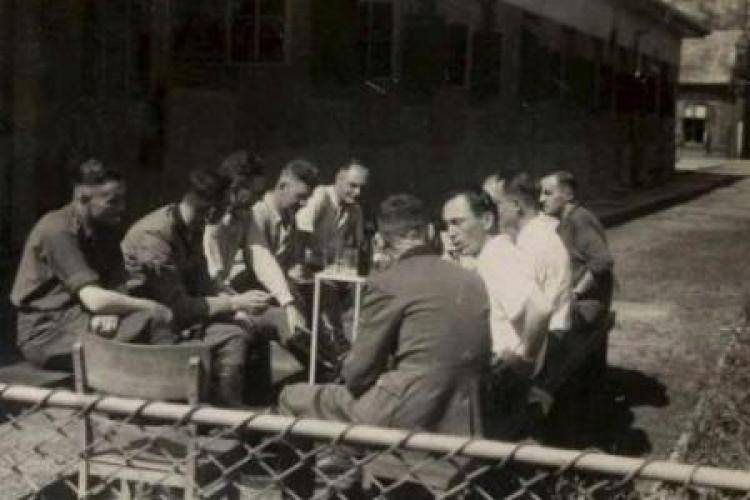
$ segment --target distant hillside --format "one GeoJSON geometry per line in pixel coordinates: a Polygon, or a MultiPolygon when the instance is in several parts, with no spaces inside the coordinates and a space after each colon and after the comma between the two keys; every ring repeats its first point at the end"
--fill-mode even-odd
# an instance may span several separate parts
{"type": "Polygon", "coordinates": [[[665,0],[666,2],[694,16],[706,20],[713,29],[738,29],[742,28],[745,22],[745,16],[746,9],[750,9],[750,0],[665,0]]]}

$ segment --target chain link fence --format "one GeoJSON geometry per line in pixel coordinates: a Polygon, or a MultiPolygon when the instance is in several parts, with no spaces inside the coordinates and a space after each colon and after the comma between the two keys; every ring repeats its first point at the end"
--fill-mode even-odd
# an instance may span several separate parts
{"type": "Polygon", "coordinates": [[[479,498],[590,499],[633,498],[750,498],[750,472],[737,471],[607,455],[596,451],[569,451],[542,447],[529,443],[516,444],[311,420],[297,420],[265,412],[250,412],[112,397],[0,384],[0,497],[5,499],[28,498],[52,499],[79,498],[219,498],[223,499],[328,498],[479,498]]]}

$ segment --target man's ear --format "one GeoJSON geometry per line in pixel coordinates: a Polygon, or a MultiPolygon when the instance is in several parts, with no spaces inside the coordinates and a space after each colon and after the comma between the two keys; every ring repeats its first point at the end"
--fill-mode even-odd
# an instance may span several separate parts
{"type": "Polygon", "coordinates": [[[74,188],[73,197],[75,202],[82,205],[85,205],[89,203],[92,197],[91,190],[84,186],[77,186],[74,188]]]}
{"type": "Polygon", "coordinates": [[[483,229],[488,232],[492,231],[494,228],[496,223],[496,219],[490,212],[486,212],[481,216],[482,225],[483,229]]]}

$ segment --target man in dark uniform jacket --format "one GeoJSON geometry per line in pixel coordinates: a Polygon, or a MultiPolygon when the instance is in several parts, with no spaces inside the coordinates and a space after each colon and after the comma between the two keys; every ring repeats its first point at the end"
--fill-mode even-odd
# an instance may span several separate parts
{"type": "Polygon", "coordinates": [[[256,316],[267,309],[270,295],[264,291],[252,290],[233,295],[224,295],[209,275],[203,251],[203,236],[205,225],[211,214],[221,208],[226,198],[228,179],[212,171],[197,169],[191,172],[188,180],[189,186],[180,201],[160,208],[143,217],[130,228],[121,244],[132,293],[166,304],[174,313],[174,329],[201,339],[212,351],[212,376],[215,380],[214,403],[238,408],[243,404],[245,369],[248,345],[263,345],[266,324],[259,326],[256,316]]]}
{"type": "Polygon", "coordinates": [[[558,233],[563,241],[571,256],[573,276],[573,328],[584,328],[594,326],[605,318],[611,307],[614,281],[613,272],[614,263],[608,245],[604,228],[598,218],[577,201],[577,185],[574,177],[569,172],[559,171],[546,176],[541,181],[541,193],[540,202],[545,213],[559,219],[558,233]]]}
{"type": "Polygon", "coordinates": [[[81,335],[89,331],[122,341],[133,341],[151,343],[170,343],[175,340],[168,325],[172,318],[170,310],[154,301],[132,297],[126,294],[126,274],[119,246],[119,226],[125,206],[125,186],[120,173],[94,160],[89,160],[76,167],[72,175],[73,197],[71,203],[42,217],[32,230],[27,240],[12,290],[11,299],[18,312],[18,345],[25,358],[42,368],[72,370],[72,347],[81,335]]]}
{"type": "Polygon", "coordinates": [[[381,235],[395,262],[390,268],[370,279],[364,289],[359,332],[343,367],[344,385],[296,385],[287,387],[280,395],[279,410],[283,414],[460,435],[480,434],[479,387],[480,377],[490,361],[491,351],[488,298],[483,283],[477,275],[441,259],[426,243],[428,219],[423,203],[410,195],[397,195],[389,198],[380,206],[379,221],[381,235]]]}

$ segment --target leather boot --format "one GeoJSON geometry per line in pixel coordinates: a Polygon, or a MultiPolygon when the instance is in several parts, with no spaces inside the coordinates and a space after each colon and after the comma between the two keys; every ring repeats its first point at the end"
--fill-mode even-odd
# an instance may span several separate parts
{"type": "Polygon", "coordinates": [[[245,368],[244,365],[232,364],[226,364],[217,366],[217,378],[215,403],[219,405],[234,408],[238,408],[242,407],[244,403],[243,396],[243,388],[245,368]]]}

